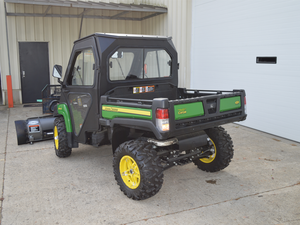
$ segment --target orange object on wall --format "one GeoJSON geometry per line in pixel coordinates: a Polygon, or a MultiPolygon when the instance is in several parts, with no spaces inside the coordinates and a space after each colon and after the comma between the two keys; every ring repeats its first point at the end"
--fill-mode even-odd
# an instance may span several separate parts
{"type": "Polygon", "coordinates": [[[9,108],[12,108],[14,106],[13,103],[13,99],[12,84],[11,75],[7,75],[6,78],[7,84],[7,88],[8,104],[9,108]]]}

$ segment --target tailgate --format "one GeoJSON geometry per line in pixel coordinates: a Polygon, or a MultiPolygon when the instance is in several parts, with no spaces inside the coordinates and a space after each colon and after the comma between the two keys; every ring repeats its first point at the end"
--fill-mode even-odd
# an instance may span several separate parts
{"type": "MultiPolygon", "coordinates": [[[[176,130],[190,126],[209,125],[204,127],[203,129],[210,127],[232,122],[244,120],[246,117],[244,104],[245,98],[245,92],[242,90],[238,90],[240,91],[222,92],[216,94],[206,95],[195,97],[195,93],[193,93],[193,97],[170,101],[171,107],[170,117],[174,118],[174,124],[171,130],[176,130]]],[[[197,91],[200,96],[201,94],[197,91]]]]}

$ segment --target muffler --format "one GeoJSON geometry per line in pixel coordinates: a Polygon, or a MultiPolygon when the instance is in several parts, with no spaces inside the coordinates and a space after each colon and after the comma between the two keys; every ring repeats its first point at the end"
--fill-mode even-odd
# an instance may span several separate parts
{"type": "Polygon", "coordinates": [[[15,121],[15,124],[17,136],[18,145],[24,144],[28,143],[33,144],[33,142],[51,139],[53,139],[53,130],[55,117],[51,116],[47,116],[43,117],[39,117],[29,118],[26,120],[19,120],[15,121]]]}

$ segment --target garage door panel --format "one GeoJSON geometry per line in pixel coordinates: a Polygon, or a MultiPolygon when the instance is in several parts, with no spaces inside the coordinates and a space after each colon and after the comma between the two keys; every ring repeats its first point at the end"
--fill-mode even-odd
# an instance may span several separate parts
{"type": "Polygon", "coordinates": [[[269,1],[241,1],[237,0],[227,1],[215,1],[211,2],[194,0],[193,5],[192,20],[191,87],[202,89],[223,89],[245,88],[247,96],[248,119],[241,124],[260,130],[300,142],[299,128],[300,124],[299,116],[300,106],[298,98],[300,94],[300,50],[300,1],[283,1],[279,0],[269,1]],[[277,57],[277,64],[256,64],[256,58],[264,56],[277,57]]]}

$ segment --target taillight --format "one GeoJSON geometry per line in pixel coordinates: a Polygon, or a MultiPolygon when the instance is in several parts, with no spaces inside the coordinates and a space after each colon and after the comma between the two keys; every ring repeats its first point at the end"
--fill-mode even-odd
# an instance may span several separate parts
{"type": "Polygon", "coordinates": [[[158,108],[157,110],[156,108],[156,124],[157,128],[161,131],[169,131],[169,113],[168,109],[162,109],[158,108]]]}
{"type": "Polygon", "coordinates": [[[244,98],[244,108],[245,114],[247,114],[247,110],[246,99],[246,95],[244,98]]]}
{"type": "Polygon", "coordinates": [[[159,119],[169,119],[169,113],[168,109],[162,109],[158,108],[156,111],[156,118],[159,119]]]}

